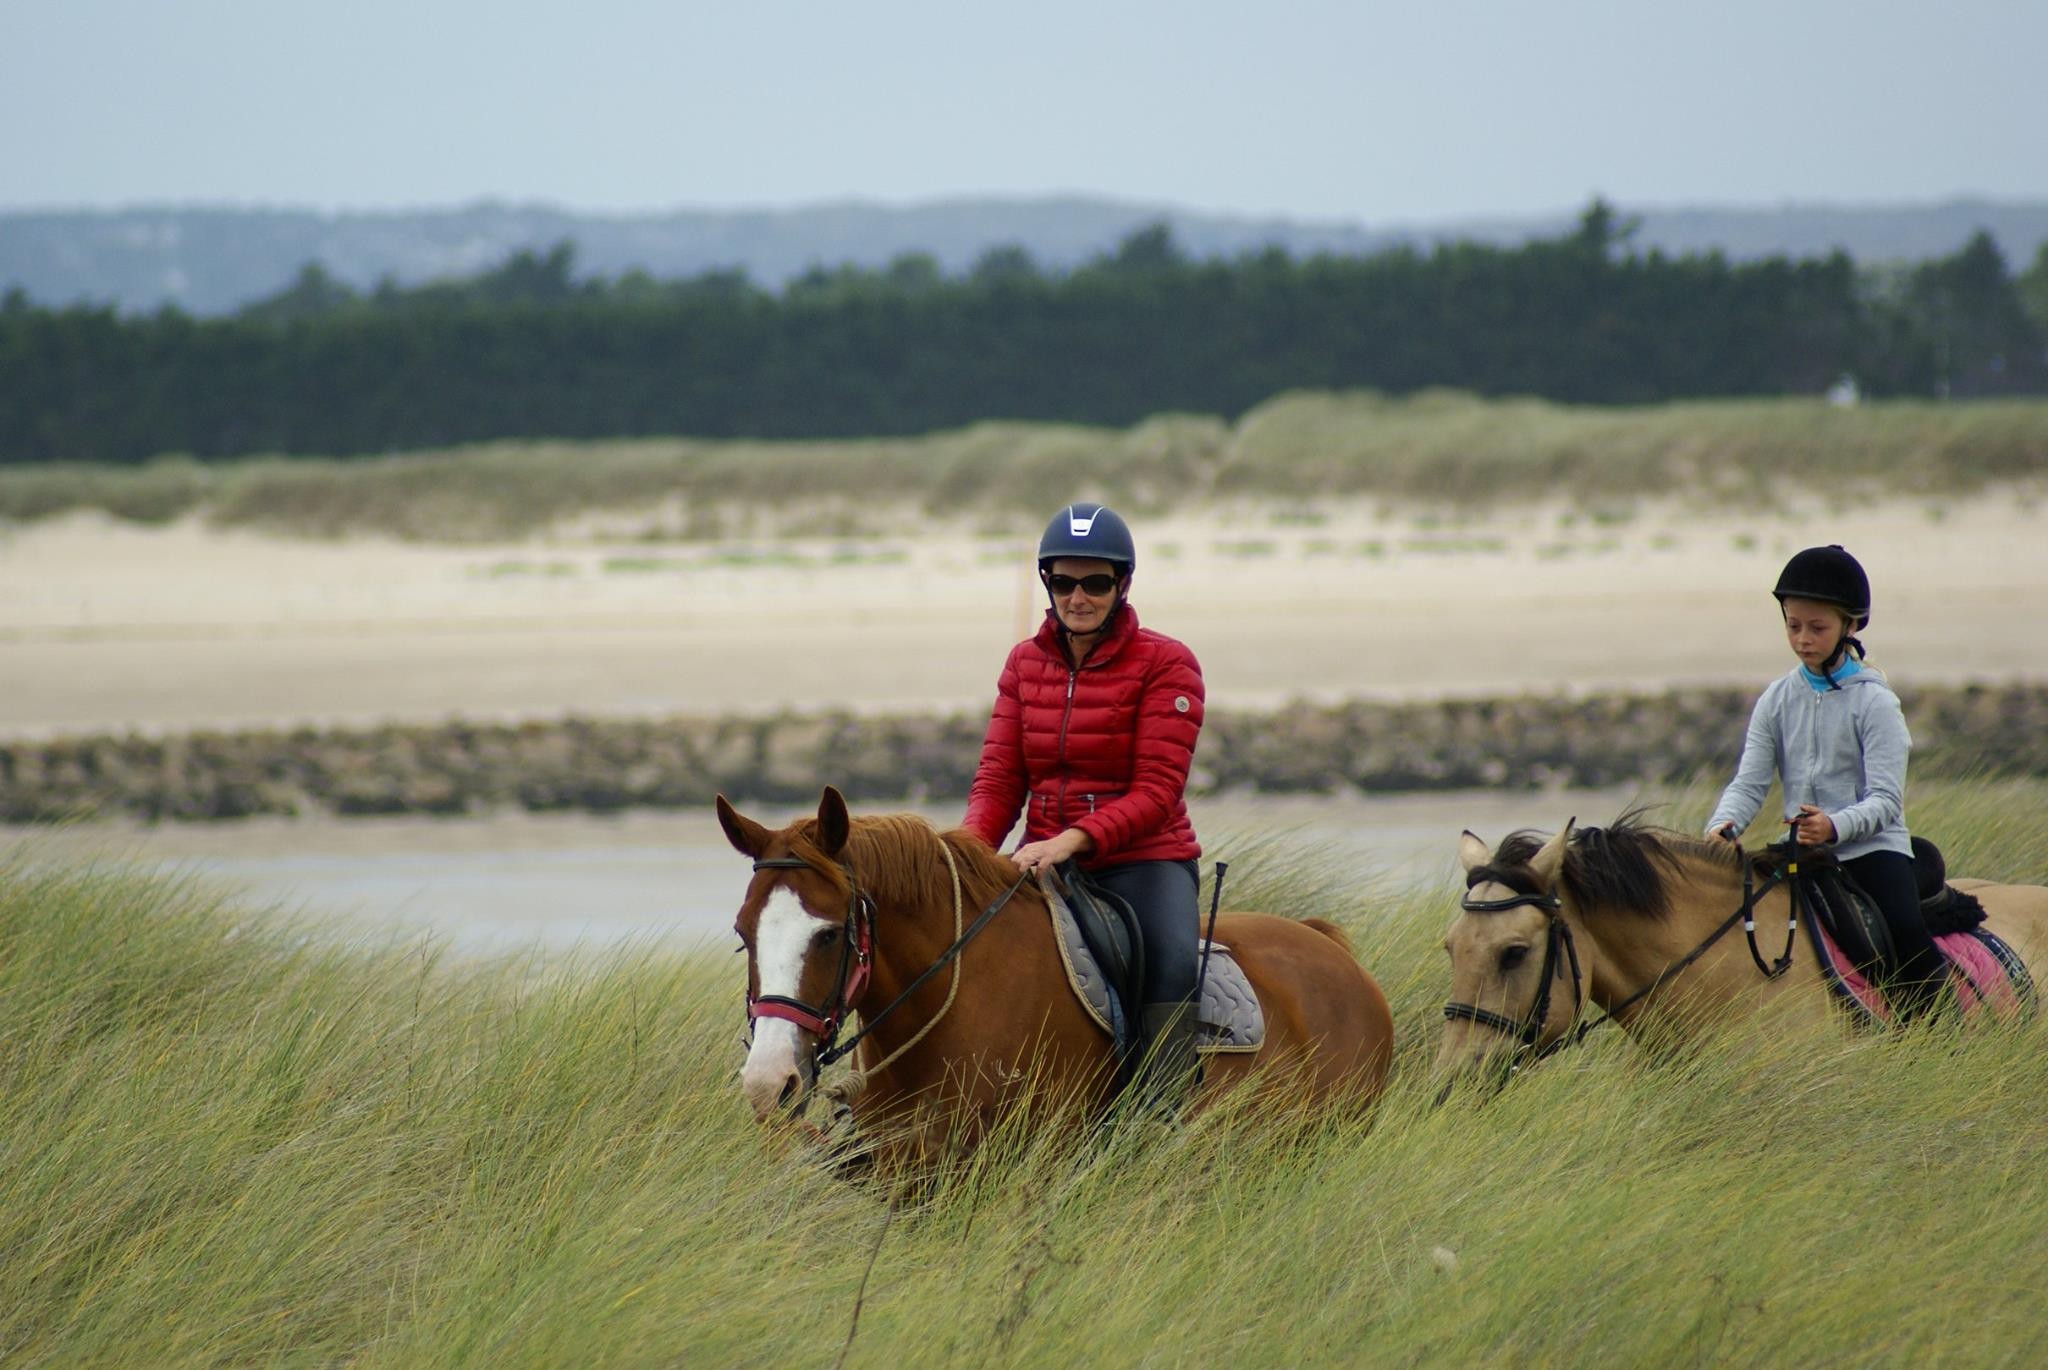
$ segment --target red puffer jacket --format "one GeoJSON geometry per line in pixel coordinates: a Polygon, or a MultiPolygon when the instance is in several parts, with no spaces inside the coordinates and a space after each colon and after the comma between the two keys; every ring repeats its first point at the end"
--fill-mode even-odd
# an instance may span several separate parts
{"type": "Polygon", "coordinates": [[[1005,663],[963,825],[998,849],[1024,808],[1026,842],[1047,839],[1072,826],[1084,831],[1095,844],[1083,867],[1196,858],[1201,854],[1185,807],[1184,791],[1204,711],[1204,688],[1198,662],[1183,643],[1142,627],[1127,603],[1107,636],[1075,670],[1065,656],[1052,611],[1035,637],[1014,647],[1005,663]]]}

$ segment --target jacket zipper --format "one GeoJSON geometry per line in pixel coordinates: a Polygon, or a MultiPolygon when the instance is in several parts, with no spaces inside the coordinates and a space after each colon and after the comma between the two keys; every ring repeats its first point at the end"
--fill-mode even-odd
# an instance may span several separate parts
{"type": "MultiPolygon", "coordinates": [[[[1067,785],[1066,744],[1079,667],[1070,663],[1068,680],[1059,735],[1057,763],[1060,769],[1060,780],[1057,803],[1057,813],[1053,815],[1055,822],[1064,825],[1065,799],[1067,785]]],[[[1065,830],[1063,826],[1055,831],[1065,830]]]]}

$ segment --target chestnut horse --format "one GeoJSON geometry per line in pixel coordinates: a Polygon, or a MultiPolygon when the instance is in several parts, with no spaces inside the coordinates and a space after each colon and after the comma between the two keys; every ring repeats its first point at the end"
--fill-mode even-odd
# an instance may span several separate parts
{"type": "MultiPolygon", "coordinates": [[[[1733,844],[1644,826],[1631,811],[1609,828],[1566,829],[1541,842],[1528,833],[1513,834],[1494,852],[1467,830],[1458,850],[1469,886],[1444,942],[1452,966],[1452,997],[1436,1065],[1439,1076],[1506,1069],[1576,1041],[1596,1020],[1581,1014],[1596,1005],[1632,1036],[1675,1040],[1767,1005],[1787,1023],[1829,1015],[1832,996],[1803,923],[1790,930],[1790,896],[1762,856],[1733,844]],[[1754,896],[1753,938],[1736,916],[1754,896]]],[[[2038,983],[2048,969],[2048,888],[1959,879],[1948,882],[1982,902],[1986,929],[2012,948],[2038,983]]]]}
{"type": "MultiPolygon", "coordinates": [[[[976,836],[962,829],[941,833],[915,814],[850,818],[841,793],[827,786],[815,817],[775,831],[742,815],[721,795],[716,810],[731,844],[755,866],[735,926],[748,956],[748,998],[753,1034],[740,1083],[756,1115],[765,1120],[805,1101],[816,1082],[821,1053],[852,1011],[865,1018],[854,1057],[860,1086],[849,1100],[858,1132],[927,1155],[938,1145],[972,1145],[1001,1111],[1028,1098],[1099,1109],[1107,1104],[1114,1077],[1111,1044],[1070,990],[1042,891],[976,836]]],[[[1387,1003],[1333,924],[1256,913],[1224,912],[1216,933],[1248,975],[1265,1014],[1266,1039],[1259,1052],[1209,1057],[1204,1095],[1265,1067],[1265,1079],[1296,1079],[1310,1099],[1335,1104],[1370,1102],[1384,1083],[1391,1056],[1392,1023],[1387,1003]]]]}

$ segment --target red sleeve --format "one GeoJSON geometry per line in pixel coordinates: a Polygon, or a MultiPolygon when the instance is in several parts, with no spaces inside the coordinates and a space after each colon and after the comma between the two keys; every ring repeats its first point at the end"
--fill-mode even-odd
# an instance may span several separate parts
{"type": "Polygon", "coordinates": [[[1204,711],[1204,686],[1197,659],[1182,643],[1169,642],[1152,665],[1137,710],[1132,780],[1125,794],[1073,824],[1093,839],[1095,857],[1106,857],[1165,828],[1183,799],[1204,711]]]}
{"type": "Polygon", "coordinates": [[[998,849],[1014,826],[1025,799],[1027,782],[1022,743],[1022,720],[1016,652],[1012,651],[999,677],[997,692],[962,826],[978,835],[992,848],[998,849]]]}

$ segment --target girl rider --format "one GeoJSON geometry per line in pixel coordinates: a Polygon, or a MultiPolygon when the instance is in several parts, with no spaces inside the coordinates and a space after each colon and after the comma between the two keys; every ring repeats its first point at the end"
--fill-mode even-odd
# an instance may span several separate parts
{"type": "Polygon", "coordinates": [[[1707,832],[1733,842],[1758,812],[1775,770],[1782,783],[1787,818],[1804,846],[1835,844],[1839,863],[1880,906],[1901,962],[1896,980],[1888,988],[1908,1017],[1926,1010],[1946,979],[1946,960],[1933,943],[1921,915],[1909,834],[1903,822],[1903,794],[1910,739],[1898,700],[1879,671],[1863,663],[1864,649],[1855,634],[1870,623],[1870,586],[1862,566],[1839,545],[1801,550],[1784,567],[1774,590],[1797,666],[1766,688],[1754,708],[1735,778],[1720,797],[1707,832]]]}
{"type": "Polygon", "coordinates": [[[1152,1090],[1162,1098],[1187,1088],[1196,1069],[1194,1013],[1187,1011],[1197,974],[1199,848],[1183,800],[1204,709],[1204,686],[1196,658],[1181,642],[1141,626],[1127,599],[1137,559],[1130,530],[1120,515],[1098,503],[1074,503],[1053,516],[1038,544],[1038,570],[1051,604],[1036,635],[1012,648],[1004,667],[963,825],[997,849],[1023,811],[1024,840],[1010,858],[1023,871],[1039,870],[1073,857],[1097,881],[1131,904],[1145,938],[1143,1036],[1151,1046],[1152,1090]]]}

